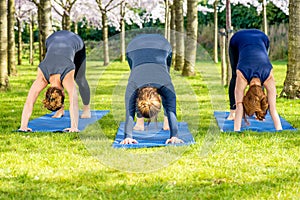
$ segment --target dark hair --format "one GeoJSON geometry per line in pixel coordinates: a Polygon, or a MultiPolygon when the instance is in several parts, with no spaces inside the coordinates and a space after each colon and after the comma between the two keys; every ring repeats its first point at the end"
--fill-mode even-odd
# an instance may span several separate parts
{"type": "Polygon", "coordinates": [[[43,101],[44,107],[51,111],[56,111],[60,109],[64,104],[64,96],[62,90],[56,87],[49,87],[47,90],[45,95],[45,99],[43,101]]]}
{"type": "Polygon", "coordinates": [[[157,116],[161,109],[161,98],[157,91],[157,88],[149,87],[145,87],[138,90],[137,107],[141,115],[145,118],[152,118],[157,117],[157,116]]]}
{"type": "Polygon", "coordinates": [[[243,99],[243,103],[244,111],[246,115],[251,116],[255,113],[257,119],[261,120],[265,119],[265,115],[267,114],[268,107],[269,107],[266,94],[265,95],[264,91],[261,86],[255,85],[253,85],[249,87],[249,89],[243,99]]]}

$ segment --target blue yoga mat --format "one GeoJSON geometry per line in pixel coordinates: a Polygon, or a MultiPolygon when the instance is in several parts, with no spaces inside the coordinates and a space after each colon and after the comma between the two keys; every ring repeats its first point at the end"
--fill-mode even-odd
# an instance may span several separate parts
{"type": "MultiPolygon", "coordinates": [[[[258,132],[276,132],[273,121],[269,113],[266,116],[264,121],[259,121],[254,118],[256,117],[247,117],[248,120],[250,124],[248,127],[245,123],[243,118],[242,123],[241,131],[248,130],[258,132]]],[[[228,118],[229,112],[221,111],[216,111],[215,110],[214,115],[217,121],[217,123],[222,133],[223,132],[233,132],[234,130],[234,121],[232,120],[226,120],[227,116],[228,118]]],[[[297,130],[284,119],[281,116],[280,118],[282,125],[283,130],[297,130]]]]}
{"type": "Polygon", "coordinates": [[[178,146],[194,144],[195,142],[193,137],[188,128],[188,127],[187,123],[183,122],[178,122],[178,137],[184,141],[184,143],[178,144],[165,144],[166,140],[170,138],[170,131],[166,131],[162,129],[164,123],[160,122],[155,123],[155,122],[150,123],[148,127],[145,124],[145,130],[143,131],[133,131],[133,139],[135,139],[139,142],[136,144],[128,144],[124,145],[119,143],[124,139],[124,128],[125,122],[121,122],[119,127],[114,141],[112,146],[115,148],[138,148],[157,147],[161,146],[174,145],[178,146]]]}
{"type": "MultiPolygon", "coordinates": [[[[56,113],[54,112],[53,112],[32,120],[28,122],[28,127],[32,129],[33,132],[63,132],[64,129],[70,127],[70,115],[69,111],[65,111],[65,113],[63,117],[59,118],[52,118],[52,116],[56,113]]],[[[110,111],[106,110],[97,110],[95,111],[91,111],[91,118],[83,119],[79,118],[79,124],[78,128],[79,130],[83,130],[86,126],[95,122],[100,119],[104,116],[110,111]]]]}

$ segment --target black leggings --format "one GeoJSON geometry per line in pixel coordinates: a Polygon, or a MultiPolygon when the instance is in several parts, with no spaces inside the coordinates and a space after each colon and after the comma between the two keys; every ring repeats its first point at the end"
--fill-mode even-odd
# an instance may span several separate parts
{"type": "Polygon", "coordinates": [[[235,110],[236,109],[235,94],[236,79],[237,75],[236,72],[238,61],[239,55],[237,51],[236,51],[231,47],[229,47],[229,54],[231,66],[232,71],[232,75],[229,86],[229,94],[230,108],[231,110],[235,110]]]}
{"type": "Polygon", "coordinates": [[[86,73],[86,55],[85,44],[84,46],[81,50],[76,53],[74,58],[75,70],[75,80],[79,88],[80,95],[82,99],[84,105],[88,105],[90,102],[90,90],[89,85],[87,81],[85,71],[86,73]]]}

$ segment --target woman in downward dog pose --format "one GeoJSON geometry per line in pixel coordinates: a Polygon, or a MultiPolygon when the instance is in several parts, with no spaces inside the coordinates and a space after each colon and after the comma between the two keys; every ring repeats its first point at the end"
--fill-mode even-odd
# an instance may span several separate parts
{"type": "Polygon", "coordinates": [[[91,118],[90,105],[90,89],[85,76],[86,66],[86,55],[84,42],[79,36],[71,32],[63,30],[54,33],[47,38],[46,43],[46,55],[44,60],[39,65],[36,79],[33,83],[30,89],[23,109],[20,130],[23,131],[33,131],[27,126],[32,113],[34,104],[41,91],[49,84],[51,85],[47,90],[45,97],[43,101],[44,105],[48,110],[57,111],[53,117],[58,118],[64,116],[64,88],[68,92],[70,104],[69,108],[71,121],[70,127],[65,129],[66,131],[73,132],[78,132],[78,120],[79,116],[78,101],[78,97],[75,82],[76,82],[79,88],[80,95],[84,104],[83,109],[82,118],[91,118]]]}
{"type": "Polygon", "coordinates": [[[258,120],[262,120],[264,119],[268,109],[269,109],[276,130],[282,130],[281,122],[276,109],[276,89],[272,66],[268,58],[269,40],[265,34],[259,30],[253,29],[241,30],[234,34],[230,41],[229,50],[230,59],[232,70],[232,78],[230,82],[229,88],[230,110],[230,114],[227,119],[234,120],[234,131],[240,131],[242,119],[246,115],[250,116],[255,115],[258,120]],[[249,88],[245,95],[243,95],[248,84],[249,88]],[[264,91],[264,87],[267,91],[267,96],[264,91]]]}
{"type": "Polygon", "coordinates": [[[125,137],[121,144],[128,144],[137,143],[137,141],[132,138],[132,130],[144,130],[144,118],[152,119],[156,118],[161,108],[161,102],[164,108],[164,121],[163,130],[170,130],[170,137],[165,143],[183,143],[183,141],[178,138],[178,128],[176,112],[176,96],[169,72],[172,58],[172,50],[168,41],[162,36],[158,34],[143,34],[134,38],[129,44],[126,51],[128,61],[131,71],[126,90],[125,99],[126,114],[125,131],[125,137]],[[134,127],[134,118],[137,111],[137,121],[134,127]]]}

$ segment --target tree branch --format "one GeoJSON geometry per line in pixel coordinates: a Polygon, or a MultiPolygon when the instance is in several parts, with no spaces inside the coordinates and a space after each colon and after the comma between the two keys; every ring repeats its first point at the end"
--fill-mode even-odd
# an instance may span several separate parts
{"type": "MultiPolygon", "coordinates": [[[[53,1],[56,3],[63,8],[64,8],[64,5],[62,1],[59,2],[56,0],[53,1]]],[[[54,7],[54,6],[53,5],[53,7],[54,7]]]]}
{"type": "Polygon", "coordinates": [[[106,5],[105,10],[108,12],[113,9],[117,7],[123,3],[124,1],[125,0],[121,0],[120,2],[113,6],[109,9],[108,8],[109,4],[110,4],[115,0],[110,0],[110,2],[106,5]]]}
{"type": "Polygon", "coordinates": [[[62,14],[61,14],[53,5],[52,7],[58,15],[62,17],[64,15],[62,14]]]}

